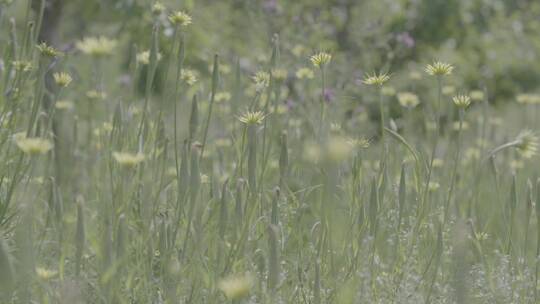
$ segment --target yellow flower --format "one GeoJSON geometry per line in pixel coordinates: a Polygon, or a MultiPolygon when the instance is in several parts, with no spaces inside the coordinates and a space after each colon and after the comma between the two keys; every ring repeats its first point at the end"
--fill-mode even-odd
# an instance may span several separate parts
{"type": "Polygon", "coordinates": [[[252,279],[250,275],[246,274],[242,275],[238,275],[229,277],[224,279],[219,282],[218,286],[221,291],[225,294],[228,299],[233,300],[238,300],[244,298],[248,296],[252,285],[252,279]]]}
{"type": "Polygon", "coordinates": [[[87,91],[85,95],[90,99],[92,100],[96,100],[100,99],[102,100],[106,98],[107,96],[105,92],[101,92],[96,90],[89,90],[91,91],[87,91]]]}
{"type": "Polygon", "coordinates": [[[471,100],[469,96],[465,95],[458,95],[453,97],[453,103],[459,108],[465,108],[469,106],[471,102],[471,100]]]}
{"type": "Polygon", "coordinates": [[[238,118],[241,122],[248,125],[257,124],[261,124],[265,117],[265,114],[261,111],[247,111],[238,118]]]}
{"type": "Polygon", "coordinates": [[[470,94],[471,100],[476,101],[482,101],[484,98],[484,92],[480,90],[474,90],[470,92],[470,94]]]}
{"type": "Polygon", "coordinates": [[[27,72],[31,70],[32,70],[32,66],[31,62],[27,61],[22,61],[16,60],[18,61],[13,61],[13,63],[12,63],[15,70],[20,71],[27,72]]]}
{"type": "Polygon", "coordinates": [[[387,73],[383,73],[377,74],[378,73],[374,73],[371,75],[367,74],[364,79],[363,82],[364,84],[369,85],[374,85],[381,86],[390,79],[390,77],[387,73]]]}
{"type": "Polygon", "coordinates": [[[258,71],[252,78],[255,84],[256,90],[259,92],[265,88],[269,86],[270,81],[270,77],[269,73],[262,71],[258,71]]]}
{"type": "Polygon", "coordinates": [[[101,36],[99,37],[89,37],[82,39],[84,40],[76,42],[76,47],[84,53],[90,55],[98,57],[104,56],[111,55],[117,44],[117,41],[110,39],[106,37],[101,36]]]}
{"type": "MultiPolygon", "coordinates": [[[[146,50],[148,51],[143,51],[139,53],[136,55],[136,59],[137,63],[144,65],[148,65],[150,61],[150,51],[146,50]]],[[[161,55],[159,52],[157,55],[157,59],[158,61],[161,59],[161,55]]]]}
{"type": "Polygon", "coordinates": [[[288,72],[286,69],[278,69],[280,68],[272,70],[272,75],[275,80],[279,81],[283,81],[287,78],[288,72]]]}
{"type": "Polygon", "coordinates": [[[55,105],[56,109],[63,110],[68,110],[73,108],[73,102],[66,100],[60,100],[55,103],[55,105]]]}
{"type": "Polygon", "coordinates": [[[52,149],[53,145],[49,140],[41,138],[34,138],[28,137],[23,133],[19,133],[14,135],[15,142],[18,148],[25,153],[31,155],[44,154],[48,152],[48,151],[52,149]]]}
{"type": "Polygon", "coordinates": [[[530,130],[522,130],[518,135],[516,141],[517,145],[516,146],[521,155],[525,158],[530,158],[536,154],[537,154],[539,142],[538,144],[538,137],[530,130]]]}
{"type": "Polygon", "coordinates": [[[314,78],[314,74],[312,70],[308,68],[301,68],[296,71],[296,74],[295,74],[298,79],[310,79],[314,78]]]}
{"type": "Polygon", "coordinates": [[[55,58],[53,57],[58,57],[63,55],[62,52],[59,51],[43,42],[44,43],[39,44],[37,47],[41,54],[45,56],[55,58]]]}
{"type": "Polygon", "coordinates": [[[401,92],[397,94],[398,101],[401,106],[410,109],[416,107],[419,103],[419,99],[417,95],[413,93],[409,92],[401,92]]]}
{"type": "Polygon", "coordinates": [[[231,98],[231,94],[228,92],[217,92],[215,96],[215,101],[218,102],[229,101],[231,98]]]}
{"type": "Polygon", "coordinates": [[[171,23],[175,25],[182,26],[187,26],[191,24],[192,20],[191,16],[186,13],[182,11],[176,11],[171,14],[168,18],[171,23]]]}
{"type": "Polygon", "coordinates": [[[54,79],[56,84],[61,87],[66,87],[71,83],[72,79],[72,78],[68,73],[62,72],[58,72],[60,73],[54,73],[53,76],[54,79]]]}
{"type": "Polygon", "coordinates": [[[310,60],[314,66],[321,68],[323,67],[331,61],[332,57],[331,55],[325,52],[320,52],[316,54],[315,54],[310,57],[310,60]]]}
{"type": "Polygon", "coordinates": [[[37,276],[41,279],[46,281],[52,278],[53,278],[58,275],[58,272],[53,270],[46,269],[44,268],[38,267],[36,269],[35,268],[37,276]]]}
{"type": "Polygon", "coordinates": [[[435,61],[434,63],[430,64],[427,65],[425,69],[426,73],[433,76],[443,76],[450,75],[452,72],[454,68],[451,64],[446,63],[439,61],[435,61]]]}
{"type": "Polygon", "coordinates": [[[144,161],[145,157],[144,154],[140,153],[141,152],[134,154],[135,153],[123,152],[113,152],[113,156],[115,160],[119,165],[127,167],[133,167],[144,161]]]}
{"type": "Polygon", "coordinates": [[[183,69],[181,72],[181,80],[183,81],[190,86],[193,86],[198,80],[197,74],[194,70],[188,69],[183,69]]]}

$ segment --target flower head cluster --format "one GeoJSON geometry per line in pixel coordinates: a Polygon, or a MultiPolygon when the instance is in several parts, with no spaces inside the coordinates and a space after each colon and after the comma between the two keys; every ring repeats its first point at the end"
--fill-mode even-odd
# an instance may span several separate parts
{"type": "Polygon", "coordinates": [[[238,119],[243,123],[247,125],[250,125],[261,124],[265,117],[265,114],[261,111],[246,111],[245,113],[241,115],[238,119]]]}
{"type": "Polygon", "coordinates": [[[72,78],[68,73],[62,72],[57,72],[59,73],[54,73],[53,76],[54,79],[56,84],[61,87],[66,87],[72,82],[72,78]]]}
{"type": "Polygon", "coordinates": [[[187,26],[191,24],[192,23],[192,19],[190,15],[182,11],[176,11],[171,14],[168,18],[171,23],[178,26],[187,26]]]}
{"type": "Polygon", "coordinates": [[[390,79],[390,76],[386,73],[382,73],[376,74],[378,73],[374,73],[371,75],[367,74],[364,79],[363,82],[364,84],[369,85],[374,85],[381,86],[390,79]]]}
{"type": "Polygon", "coordinates": [[[466,108],[470,105],[471,101],[471,99],[469,96],[465,95],[457,95],[452,98],[453,102],[458,108],[462,108],[462,109],[466,108]]]}
{"type": "Polygon", "coordinates": [[[321,68],[322,68],[331,61],[332,57],[329,53],[324,52],[320,52],[315,54],[310,57],[310,60],[314,66],[321,68]]]}
{"type": "Polygon", "coordinates": [[[76,47],[84,53],[90,55],[98,57],[106,56],[112,54],[117,44],[117,41],[106,37],[101,36],[99,37],[89,37],[82,39],[84,40],[76,42],[76,47]]]}
{"type": "Polygon", "coordinates": [[[439,61],[435,61],[435,62],[426,66],[425,70],[427,74],[434,76],[443,76],[450,75],[452,72],[454,68],[451,64],[446,63],[439,61]]]}

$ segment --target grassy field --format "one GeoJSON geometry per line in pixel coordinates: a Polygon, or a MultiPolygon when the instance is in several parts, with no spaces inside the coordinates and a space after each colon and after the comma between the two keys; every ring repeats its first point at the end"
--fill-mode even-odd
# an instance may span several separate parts
{"type": "Polygon", "coordinates": [[[540,43],[540,4],[526,0],[299,0],[155,1],[129,0],[0,0],[0,303],[273,303],[327,304],[401,303],[540,303],[540,205],[540,181],[538,155],[540,43]]]}

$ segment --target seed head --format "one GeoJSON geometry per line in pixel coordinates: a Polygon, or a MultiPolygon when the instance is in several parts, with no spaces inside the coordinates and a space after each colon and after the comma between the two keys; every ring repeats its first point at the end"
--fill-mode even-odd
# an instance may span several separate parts
{"type": "Polygon", "coordinates": [[[451,64],[445,63],[440,61],[436,61],[431,64],[428,64],[425,69],[426,73],[433,76],[443,76],[450,75],[452,72],[454,68],[451,64]]]}
{"type": "Polygon", "coordinates": [[[111,55],[117,44],[117,41],[106,37],[101,36],[99,37],[89,37],[82,39],[84,40],[76,42],[76,47],[84,53],[92,56],[101,57],[111,55]]]}
{"type": "Polygon", "coordinates": [[[371,74],[373,75],[366,74],[365,79],[364,77],[363,83],[367,85],[374,85],[381,86],[390,79],[390,76],[386,73],[382,73],[378,74],[376,73],[371,74]]]}
{"type": "Polygon", "coordinates": [[[320,52],[315,54],[310,57],[310,60],[314,66],[321,68],[322,68],[331,61],[332,57],[329,53],[324,52],[320,52]]]}
{"type": "Polygon", "coordinates": [[[250,125],[261,124],[265,117],[265,114],[261,111],[246,111],[245,113],[241,115],[238,119],[243,123],[247,125],[250,125]]]}
{"type": "Polygon", "coordinates": [[[457,95],[453,97],[453,103],[459,108],[465,109],[466,108],[470,105],[471,101],[471,99],[469,96],[465,95],[457,95]]]}
{"type": "Polygon", "coordinates": [[[53,76],[54,79],[56,84],[61,87],[66,87],[71,83],[72,79],[72,78],[68,73],[62,72],[58,72],[60,73],[54,73],[53,76]]]}
{"type": "Polygon", "coordinates": [[[192,20],[191,16],[186,13],[182,11],[176,11],[171,14],[168,18],[171,23],[178,26],[187,26],[191,24],[192,20]]]}

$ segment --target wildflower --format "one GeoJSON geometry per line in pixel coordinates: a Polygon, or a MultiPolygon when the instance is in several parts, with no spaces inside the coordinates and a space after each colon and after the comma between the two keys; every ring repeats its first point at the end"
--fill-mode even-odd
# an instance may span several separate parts
{"type": "Polygon", "coordinates": [[[62,52],[59,51],[43,42],[37,46],[38,49],[42,55],[53,58],[57,57],[62,56],[62,52]]]}
{"type": "Polygon", "coordinates": [[[470,105],[471,101],[470,97],[466,95],[458,95],[453,97],[453,102],[458,108],[462,108],[462,109],[466,108],[470,105]]]}
{"type": "Polygon", "coordinates": [[[48,152],[48,151],[52,149],[53,145],[49,140],[41,138],[34,138],[28,137],[23,133],[19,133],[14,135],[15,142],[18,148],[25,153],[31,155],[44,154],[48,152]]]}
{"type": "Polygon", "coordinates": [[[32,69],[32,65],[31,62],[27,61],[22,61],[16,60],[18,61],[13,61],[13,63],[12,63],[15,70],[20,71],[27,72],[31,70],[32,69]]]}
{"type": "Polygon", "coordinates": [[[183,69],[181,72],[181,80],[183,81],[190,86],[193,86],[198,80],[197,73],[193,70],[187,69],[183,69]]]}
{"type": "Polygon", "coordinates": [[[520,153],[524,158],[530,158],[536,154],[538,150],[538,137],[530,130],[522,130],[518,135],[516,139],[516,147],[520,153]]]}
{"type": "Polygon", "coordinates": [[[470,92],[470,96],[472,101],[482,101],[484,98],[484,92],[480,90],[474,90],[470,92]]]}
{"type": "Polygon", "coordinates": [[[87,91],[85,95],[90,99],[93,100],[97,100],[99,99],[104,100],[107,96],[108,95],[104,92],[99,91],[95,90],[89,90],[91,91],[87,91]]]}
{"type": "Polygon", "coordinates": [[[39,267],[35,268],[37,276],[41,279],[45,281],[55,277],[58,273],[57,271],[47,269],[39,267]]]}
{"type": "Polygon", "coordinates": [[[314,75],[313,70],[312,70],[308,68],[301,68],[297,70],[295,74],[298,79],[313,79],[314,77],[314,75]]]}
{"type": "Polygon", "coordinates": [[[273,78],[277,80],[278,81],[284,81],[287,77],[288,73],[286,69],[274,69],[273,71],[272,69],[272,74],[273,78]]]}
{"type": "Polygon", "coordinates": [[[265,117],[265,114],[261,111],[257,111],[251,112],[253,111],[248,111],[238,118],[241,122],[248,125],[261,124],[265,117]]]}
{"type": "Polygon", "coordinates": [[[73,102],[66,100],[60,100],[55,103],[55,105],[56,109],[63,110],[68,110],[73,108],[73,102]]]}
{"type": "Polygon", "coordinates": [[[68,73],[62,72],[58,72],[60,73],[54,73],[53,76],[54,79],[56,84],[61,87],[66,87],[71,83],[72,79],[72,78],[68,73]]]}
{"type": "Polygon", "coordinates": [[[440,61],[436,61],[431,64],[428,64],[425,69],[426,73],[433,76],[446,76],[451,74],[454,68],[451,64],[445,63],[440,61]]]}
{"type": "Polygon", "coordinates": [[[82,39],[84,40],[76,42],[76,47],[84,53],[88,55],[99,57],[111,55],[117,44],[117,41],[106,37],[101,36],[99,37],[89,37],[82,39]]]}
{"type": "Polygon", "coordinates": [[[378,73],[374,73],[371,75],[367,74],[364,79],[363,82],[364,84],[369,85],[374,85],[381,86],[390,79],[390,77],[387,73],[383,73],[377,74],[378,73]]]}
{"type": "Polygon", "coordinates": [[[265,88],[269,86],[270,80],[270,76],[267,72],[261,71],[260,71],[256,73],[252,78],[255,83],[256,89],[259,92],[265,88]]]}
{"type": "Polygon", "coordinates": [[[331,55],[325,52],[320,52],[316,54],[315,54],[310,57],[310,60],[314,66],[321,68],[322,68],[331,61],[332,57],[331,55]]]}
{"type": "Polygon", "coordinates": [[[246,274],[242,275],[233,276],[226,278],[220,281],[218,285],[219,289],[225,294],[228,299],[233,300],[238,300],[247,297],[249,293],[252,286],[252,280],[250,275],[246,274]]]}
{"type": "Polygon", "coordinates": [[[144,154],[140,153],[141,152],[134,154],[135,153],[123,152],[113,152],[113,156],[115,160],[119,165],[127,167],[133,167],[144,161],[145,157],[144,154]]]}
{"type": "Polygon", "coordinates": [[[151,10],[153,14],[157,16],[163,14],[161,13],[165,10],[165,6],[160,2],[155,2],[152,6],[151,10]]]}
{"type": "Polygon", "coordinates": [[[191,24],[192,20],[191,16],[186,13],[182,11],[176,11],[171,14],[168,18],[171,23],[178,26],[187,26],[191,24]]]}
{"type": "MultiPolygon", "coordinates": [[[[143,51],[139,53],[136,55],[136,59],[137,63],[144,65],[148,65],[150,61],[150,51],[146,50],[148,51],[143,51]]],[[[161,55],[159,52],[157,55],[157,59],[158,61],[161,59],[161,55]]]]}
{"type": "Polygon", "coordinates": [[[360,148],[365,149],[369,148],[370,144],[370,140],[363,137],[359,138],[349,138],[347,141],[348,144],[353,148],[360,148]]]}
{"type": "Polygon", "coordinates": [[[215,101],[218,102],[229,101],[231,98],[231,94],[228,92],[217,92],[215,96],[215,101]]]}
{"type": "Polygon", "coordinates": [[[345,138],[338,136],[334,136],[329,139],[326,146],[326,155],[328,160],[333,162],[337,162],[345,160],[349,156],[352,151],[352,147],[345,138]]]}
{"type": "Polygon", "coordinates": [[[398,101],[401,106],[406,108],[411,109],[415,107],[419,104],[419,99],[417,95],[413,93],[409,92],[401,92],[397,94],[398,101]]]}
{"type": "Polygon", "coordinates": [[[292,54],[297,57],[301,57],[307,51],[305,46],[298,44],[291,49],[292,54]]]}

